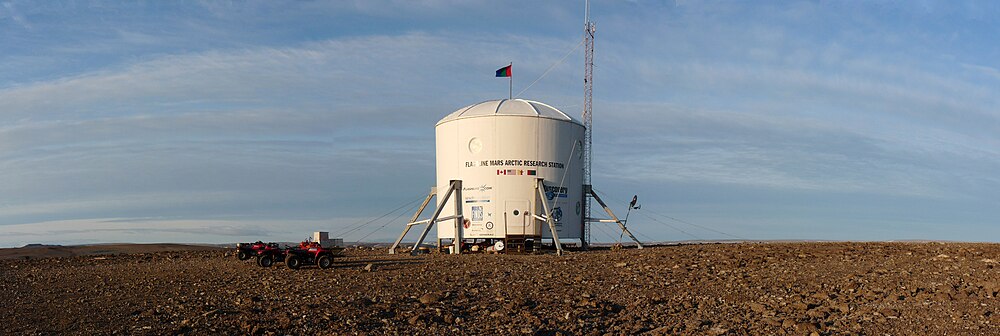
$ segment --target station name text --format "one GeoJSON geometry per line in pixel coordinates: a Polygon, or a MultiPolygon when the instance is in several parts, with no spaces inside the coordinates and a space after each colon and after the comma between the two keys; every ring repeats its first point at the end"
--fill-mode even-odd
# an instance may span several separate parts
{"type": "Polygon", "coordinates": [[[551,161],[531,160],[523,160],[509,159],[507,160],[493,160],[467,161],[465,164],[466,167],[477,167],[475,166],[484,167],[541,167],[563,169],[564,165],[563,163],[551,161]]]}

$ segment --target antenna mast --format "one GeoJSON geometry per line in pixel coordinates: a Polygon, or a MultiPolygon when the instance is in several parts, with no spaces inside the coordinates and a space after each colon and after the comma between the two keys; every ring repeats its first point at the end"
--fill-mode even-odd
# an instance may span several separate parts
{"type": "Polygon", "coordinates": [[[589,222],[591,215],[591,198],[589,194],[592,187],[591,173],[592,159],[592,98],[593,76],[594,54],[594,34],[596,30],[594,23],[590,21],[589,13],[590,11],[589,0],[586,1],[585,16],[585,64],[584,87],[584,100],[582,118],[584,122],[585,130],[583,149],[584,185],[584,192],[585,210],[583,214],[585,244],[590,246],[591,238],[591,226],[589,222]]]}

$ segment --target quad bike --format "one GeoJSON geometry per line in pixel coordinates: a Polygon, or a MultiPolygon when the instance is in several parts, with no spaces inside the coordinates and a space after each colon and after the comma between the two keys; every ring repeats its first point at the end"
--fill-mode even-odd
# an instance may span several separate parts
{"type": "Polygon", "coordinates": [[[291,269],[298,269],[305,265],[316,265],[322,269],[326,269],[332,267],[334,258],[339,255],[343,248],[339,247],[331,247],[333,248],[324,247],[315,242],[303,242],[296,248],[287,249],[285,260],[285,265],[291,269]]]}
{"type": "Polygon", "coordinates": [[[258,255],[258,251],[263,250],[268,244],[273,244],[277,247],[276,243],[265,243],[261,241],[258,241],[253,243],[237,243],[237,251],[236,255],[239,260],[247,260],[254,257],[258,255]]]}
{"type": "Polygon", "coordinates": [[[264,248],[258,251],[256,257],[256,262],[258,266],[265,267],[270,267],[276,262],[284,261],[288,253],[288,249],[284,249],[280,247],[275,243],[268,243],[264,248]]]}

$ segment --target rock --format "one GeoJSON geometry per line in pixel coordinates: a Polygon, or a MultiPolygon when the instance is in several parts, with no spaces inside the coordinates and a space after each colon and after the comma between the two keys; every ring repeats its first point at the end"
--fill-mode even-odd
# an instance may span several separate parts
{"type": "Polygon", "coordinates": [[[707,332],[707,334],[712,336],[716,336],[724,334],[728,332],[728,329],[723,328],[719,326],[712,326],[707,332]]]}
{"type": "Polygon", "coordinates": [[[373,271],[375,266],[374,265],[373,263],[369,263],[365,266],[364,266],[363,270],[368,272],[372,272],[373,271]]]}
{"type": "Polygon", "coordinates": [[[440,295],[436,293],[427,293],[420,297],[419,300],[420,303],[427,305],[433,304],[438,302],[442,299],[441,295],[440,295]]]}
{"type": "Polygon", "coordinates": [[[805,314],[810,317],[812,318],[819,319],[827,318],[825,317],[828,316],[828,312],[824,310],[820,309],[812,309],[814,310],[810,310],[805,314]]]}
{"type": "Polygon", "coordinates": [[[286,315],[284,316],[280,316],[277,320],[277,326],[281,329],[287,329],[292,326],[292,321],[290,317],[286,315]]]}
{"type": "Polygon", "coordinates": [[[789,307],[796,311],[805,311],[809,309],[809,305],[805,303],[801,302],[794,302],[796,303],[792,303],[789,307]]]}
{"type": "Polygon", "coordinates": [[[819,327],[817,324],[813,323],[803,322],[804,323],[799,323],[795,325],[796,332],[797,331],[802,333],[806,333],[818,331],[819,327]]]}

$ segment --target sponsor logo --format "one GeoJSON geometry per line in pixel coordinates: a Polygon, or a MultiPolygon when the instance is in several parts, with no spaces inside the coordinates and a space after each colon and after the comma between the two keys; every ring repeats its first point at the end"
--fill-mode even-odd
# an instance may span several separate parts
{"type": "Polygon", "coordinates": [[[483,206],[472,206],[471,209],[471,213],[472,221],[482,221],[483,219],[484,209],[483,211],[483,206]]]}
{"type": "Polygon", "coordinates": [[[560,207],[555,207],[557,208],[553,208],[551,212],[553,220],[556,222],[560,222],[563,215],[563,212],[560,207]]]}
{"type": "Polygon", "coordinates": [[[492,222],[488,222],[485,224],[485,228],[488,230],[492,230],[494,227],[494,223],[492,222]]]}
{"type": "Polygon", "coordinates": [[[489,191],[493,189],[493,187],[488,185],[483,184],[483,185],[476,187],[463,187],[462,191],[478,191],[482,192],[489,191]]]}
{"type": "Polygon", "coordinates": [[[561,187],[545,186],[545,192],[547,200],[552,200],[556,198],[566,198],[568,190],[566,187],[561,187]]]}

